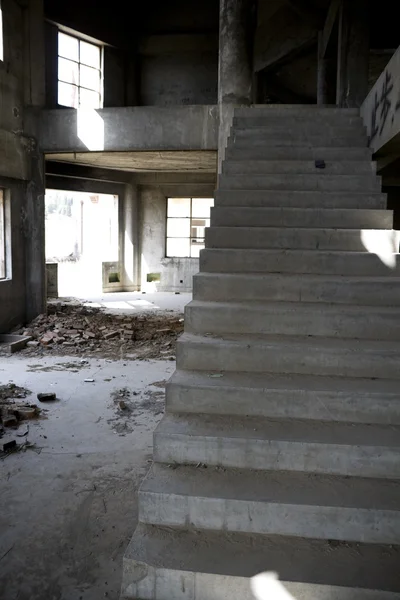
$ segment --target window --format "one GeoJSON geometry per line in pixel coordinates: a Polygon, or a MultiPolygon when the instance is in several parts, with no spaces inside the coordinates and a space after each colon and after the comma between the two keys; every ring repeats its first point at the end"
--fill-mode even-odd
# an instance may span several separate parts
{"type": "Polygon", "coordinates": [[[100,108],[102,99],[101,47],[59,31],[58,36],[58,104],[74,108],[100,108]]]}
{"type": "Polygon", "coordinates": [[[214,199],[208,198],[167,198],[167,224],[166,257],[187,257],[198,258],[200,250],[204,248],[205,228],[210,226],[210,210],[214,203],[214,199]]]}
{"type": "Polygon", "coordinates": [[[6,216],[5,205],[4,190],[0,189],[0,280],[6,278],[7,271],[6,266],[6,216]]]}

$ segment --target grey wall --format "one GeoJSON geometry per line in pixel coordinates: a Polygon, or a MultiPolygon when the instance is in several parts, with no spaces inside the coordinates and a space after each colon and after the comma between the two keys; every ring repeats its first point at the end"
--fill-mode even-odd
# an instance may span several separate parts
{"type": "Polygon", "coordinates": [[[170,106],[175,105],[204,104],[216,104],[217,100],[218,76],[218,40],[216,35],[161,35],[142,38],[140,45],[140,104],[145,105],[170,106]]]}
{"type": "Polygon", "coordinates": [[[140,186],[140,217],[139,221],[140,235],[141,277],[141,289],[146,289],[148,273],[161,273],[160,283],[156,285],[157,291],[171,291],[190,292],[192,288],[192,278],[199,270],[199,260],[194,258],[165,258],[166,230],[166,200],[167,196],[186,197],[192,196],[207,197],[213,197],[215,184],[198,184],[190,183],[156,187],[150,186],[140,186]]]}

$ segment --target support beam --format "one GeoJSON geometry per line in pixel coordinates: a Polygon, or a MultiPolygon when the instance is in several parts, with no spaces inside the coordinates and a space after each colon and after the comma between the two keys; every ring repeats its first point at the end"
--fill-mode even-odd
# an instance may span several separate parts
{"type": "Polygon", "coordinates": [[[331,0],[324,26],[321,35],[321,40],[319,40],[320,54],[322,59],[325,58],[328,45],[336,19],[338,15],[342,0],[331,0]]]}
{"type": "Polygon", "coordinates": [[[252,97],[252,17],[251,13],[252,5],[252,0],[220,0],[219,35],[219,63],[218,86],[219,124],[218,155],[219,173],[224,153],[235,106],[250,105],[252,97]]]}
{"type": "Polygon", "coordinates": [[[125,171],[119,171],[111,169],[102,169],[94,167],[89,167],[78,165],[47,160],[45,167],[46,176],[52,175],[72,178],[77,179],[82,179],[100,181],[122,183],[130,183],[132,179],[132,174],[125,171]]]}
{"type": "Polygon", "coordinates": [[[369,0],[343,0],[340,8],[339,23],[338,56],[337,85],[336,104],[341,107],[360,107],[366,97],[368,90],[369,44],[370,25],[369,20],[369,0]]]}

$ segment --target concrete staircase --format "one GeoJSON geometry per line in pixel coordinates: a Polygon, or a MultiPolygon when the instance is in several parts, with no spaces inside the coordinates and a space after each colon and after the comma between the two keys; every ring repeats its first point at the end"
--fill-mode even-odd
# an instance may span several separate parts
{"type": "MultiPolygon", "coordinates": [[[[298,600],[400,600],[400,266],[397,234],[392,231],[392,214],[388,212],[357,110],[286,107],[236,109],[205,247],[200,256],[201,271],[194,279],[194,299],[185,310],[185,332],[178,342],[177,370],[167,386],[166,414],[154,434],[154,464],[139,493],[139,524],[124,559],[123,598],[151,600],[251,600],[250,577],[264,571],[275,571],[286,589],[298,600]],[[316,168],[316,161],[325,161],[325,168],[316,168]]],[[[281,597],[267,590],[266,597],[276,600],[281,597]]]]}

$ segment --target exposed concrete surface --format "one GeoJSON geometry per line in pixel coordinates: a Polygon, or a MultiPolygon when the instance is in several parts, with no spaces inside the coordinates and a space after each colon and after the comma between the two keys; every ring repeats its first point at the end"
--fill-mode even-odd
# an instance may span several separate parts
{"type": "Polygon", "coordinates": [[[168,108],[150,107],[108,108],[96,110],[72,109],[42,111],[40,129],[41,133],[40,144],[45,152],[106,151],[160,150],[215,150],[217,146],[218,116],[217,107],[212,105],[170,107],[168,108]]]}
{"type": "Polygon", "coordinates": [[[400,153],[400,80],[399,76],[400,72],[400,49],[399,47],[393,56],[371,90],[361,106],[360,113],[367,128],[371,148],[380,155],[394,154],[396,158],[400,153]]]}
{"type": "MultiPolygon", "coordinates": [[[[129,362],[90,359],[83,366],[76,357],[22,358],[16,355],[11,358],[3,358],[0,367],[0,381],[5,384],[10,380],[31,390],[35,394],[27,398],[33,402],[37,392],[56,392],[58,401],[40,407],[46,409],[45,418],[29,422],[28,440],[35,444],[35,448],[7,456],[0,464],[0,474],[2,491],[0,501],[0,586],[2,600],[98,600],[103,597],[118,600],[120,591],[122,556],[137,522],[137,488],[151,462],[152,432],[163,411],[163,382],[173,371],[174,363],[167,361],[129,362]],[[128,410],[121,410],[111,397],[113,392],[125,387],[133,391],[128,410]],[[84,383],[87,378],[94,378],[94,383],[84,383]]],[[[27,428],[23,422],[17,431],[2,438],[1,443],[15,438],[21,444],[25,438],[16,436],[27,428]]]]}
{"type": "Polygon", "coordinates": [[[216,170],[216,152],[212,150],[194,150],[190,151],[173,151],[151,152],[147,151],[127,152],[88,152],[47,154],[47,159],[56,161],[105,168],[122,170],[134,173],[139,172],[157,171],[168,172],[201,172],[214,173],[216,170]]]}

